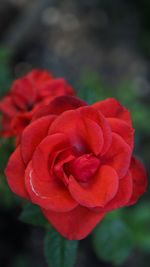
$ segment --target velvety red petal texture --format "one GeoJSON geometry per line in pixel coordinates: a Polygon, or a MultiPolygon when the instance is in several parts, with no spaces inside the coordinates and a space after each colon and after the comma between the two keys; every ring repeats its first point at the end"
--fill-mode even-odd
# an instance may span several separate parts
{"type": "Polygon", "coordinates": [[[20,147],[19,146],[11,156],[8,162],[7,166],[5,170],[5,176],[6,174],[8,184],[12,191],[21,197],[28,199],[29,197],[25,187],[24,174],[25,176],[25,166],[21,156],[20,149],[20,147]]]}
{"type": "Polygon", "coordinates": [[[58,156],[58,151],[59,153],[65,149],[69,147],[68,141],[65,135],[63,134],[55,134],[53,135],[47,136],[39,145],[36,149],[32,159],[33,167],[40,180],[46,180],[48,181],[53,179],[55,175],[52,172],[53,176],[51,178],[50,173],[50,171],[56,156],[58,156]],[[57,151],[56,155],[55,156],[55,151],[57,151]],[[40,161],[40,165],[39,163],[40,161]]]}
{"type": "Polygon", "coordinates": [[[74,149],[75,152],[79,154],[81,153],[82,154],[86,152],[87,148],[85,145],[85,141],[81,139],[79,128],[82,123],[83,123],[81,119],[78,115],[76,111],[77,110],[70,110],[61,114],[61,116],[58,116],[54,122],[52,124],[49,129],[49,135],[52,135],[58,133],[64,133],[68,139],[70,143],[70,144],[74,149]]]}
{"type": "Polygon", "coordinates": [[[131,174],[128,172],[126,176],[123,178],[119,180],[118,192],[117,193],[113,199],[106,205],[105,209],[106,211],[110,211],[128,205],[128,203],[131,197],[133,190],[133,183],[131,174]]]}
{"type": "Polygon", "coordinates": [[[94,177],[95,174],[98,170],[100,166],[100,161],[98,158],[91,154],[86,154],[79,157],[75,158],[69,162],[65,166],[67,173],[71,174],[77,181],[85,183],[89,182],[90,179],[94,177]]]}
{"type": "Polygon", "coordinates": [[[50,103],[49,104],[45,106],[40,109],[34,114],[33,119],[34,120],[41,117],[46,116],[50,114],[59,115],[64,112],[68,110],[76,109],[82,106],[88,105],[84,101],[72,96],[68,96],[66,95],[64,96],[56,97],[54,100],[50,101],[50,103]]]}
{"type": "Polygon", "coordinates": [[[27,77],[22,77],[24,78],[18,79],[13,83],[11,90],[11,97],[14,104],[18,109],[18,111],[25,111],[27,107],[28,108],[31,107],[36,100],[37,93],[36,91],[36,87],[34,86],[33,85],[27,77]]]}
{"type": "Polygon", "coordinates": [[[60,133],[64,133],[68,136],[75,136],[73,135],[78,134],[78,128],[80,124],[82,122],[81,118],[76,111],[77,110],[69,110],[67,111],[62,113],[60,117],[59,115],[57,118],[51,126],[49,130],[49,134],[54,134],[59,132],[60,133]]]}
{"type": "Polygon", "coordinates": [[[103,115],[107,118],[117,118],[123,120],[129,124],[131,127],[132,125],[132,123],[129,111],[119,103],[116,99],[110,98],[107,99],[102,101],[100,101],[92,105],[94,108],[102,112],[103,115]]]}
{"type": "MultiPolygon", "coordinates": [[[[97,150],[101,151],[102,149],[101,154],[105,154],[109,148],[111,144],[112,140],[111,133],[111,129],[109,124],[102,114],[101,113],[96,111],[93,107],[91,107],[87,106],[89,107],[84,107],[79,109],[78,112],[80,115],[85,125],[85,130],[89,129],[88,128],[88,124],[89,120],[94,122],[98,125],[101,130],[103,134],[103,147],[100,150],[100,148],[97,148],[97,150]],[[87,124],[86,122],[87,120],[87,124]]],[[[99,140],[97,146],[98,147],[100,142],[102,143],[102,141],[99,140]]],[[[92,139],[94,139],[95,134],[93,132],[93,136],[92,139]]],[[[90,143],[90,139],[91,138],[87,139],[90,143]]],[[[88,136],[91,137],[91,136],[92,135],[88,136]]]]}
{"type": "Polygon", "coordinates": [[[35,121],[27,127],[26,128],[23,133],[22,135],[21,144],[21,150],[24,162],[25,162],[26,165],[31,159],[33,153],[38,144],[42,141],[45,136],[47,136],[49,127],[55,118],[55,116],[47,116],[35,121]]]}
{"type": "Polygon", "coordinates": [[[79,151],[92,150],[94,154],[98,154],[102,151],[103,153],[107,151],[110,146],[112,138],[111,137],[111,129],[107,121],[97,112],[92,108],[88,107],[83,107],[76,110],[70,110],[65,112],[59,116],[58,117],[51,126],[49,132],[49,134],[53,134],[59,132],[65,133],[68,137],[73,146],[79,151]]]}
{"type": "Polygon", "coordinates": [[[10,124],[13,132],[16,136],[22,133],[22,132],[25,128],[26,127],[28,126],[32,118],[32,113],[30,112],[26,112],[22,113],[15,114],[17,115],[14,117],[15,118],[11,120],[10,124]]]}
{"type": "Polygon", "coordinates": [[[146,191],[147,185],[147,175],[145,169],[143,165],[139,160],[134,157],[133,157],[131,161],[130,170],[130,172],[132,176],[133,182],[133,193],[129,203],[129,205],[131,205],[137,202],[138,198],[146,191]]]}
{"type": "Polygon", "coordinates": [[[118,134],[112,133],[112,142],[111,146],[109,150],[104,158],[104,162],[108,165],[114,168],[118,174],[119,178],[123,178],[126,175],[130,165],[131,156],[131,152],[132,152],[130,148],[126,143],[118,134]]]}
{"type": "Polygon", "coordinates": [[[69,211],[78,206],[78,204],[71,196],[69,192],[62,182],[61,184],[60,180],[52,179],[49,181],[47,181],[40,179],[33,169],[31,164],[30,162],[26,171],[25,178],[25,182],[27,190],[33,203],[34,203],[46,209],[59,212],[64,212],[69,211]]]}
{"type": "Polygon", "coordinates": [[[104,212],[97,213],[90,210],[86,208],[80,206],[69,212],[65,213],[59,213],[53,212],[43,209],[42,210],[43,213],[53,227],[62,235],[66,238],[70,240],[80,240],[86,237],[100,221],[101,221],[105,214],[104,212]]]}
{"type": "Polygon", "coordinates": [[[9,116],[7,117],[13,116],[15,115],[17,110],[15,106],[13,104],[12,100],[10,96],[6,96],[0,103],[0,110],[3,114],[4,112],[4,115],[9,116]]]}
{"type": "Polygon", "coordinates": [[[71,148],[66,148],[68,149],[65,149],[60,152],[61,151],[56,152],[54,156],[49,157],[49,160],[51,160],[51,164],[50,175],[53,176],[53,175],[62,181],[67,187],[69,182],[68,176],[66,172],[65,166],[69,164],[76,159],[75,158],[75,157],[70,149],[71,148]]]}
{"type": "Polygon", "coordinates": [[[99,207],[103,207],[114,197],[117,192],[118,188],[119,180],[118,176],[114,169],[108,166],[102,166],[96,174],[89,183],[90,184],[84,185],[80,184],[72,177],[69,178],[69,190],[74,199],[83,206],[85,206],[89,208],[99,207]]]}
{"type": "Polygon", "coordinates": [[[47,82],[42,85],[44,86],[41,86],[40,95],[43,97],[49,96],[49,92],[51,89],[51,96],[68,95],[66,94],[71,95],[75,95],[75,93],[71,86],[62,78],[58,78],[56,79],[48,80],[47,82]]]}
{"type": "Polygon", "coordinates": [[[109,118],[108,120],[112,130],[112,132],[116,133],[122,137],[131,148],[132,149],[133,149],[134,139],[134,131],[132,127],[124,121],[116,118],[109,118]]]}
{"type": "Polygon", "coordinates": [[[79,129],[79,135],[84,139],[82,140],[86,140],[87,146],[91,152],[92,151],[95,155],[101,154],[100,153],[102,150],[104,144],[103,133],[101,129],[98,124],[91,120],[86,118],[81,124],[80,122],[79,129]]]}

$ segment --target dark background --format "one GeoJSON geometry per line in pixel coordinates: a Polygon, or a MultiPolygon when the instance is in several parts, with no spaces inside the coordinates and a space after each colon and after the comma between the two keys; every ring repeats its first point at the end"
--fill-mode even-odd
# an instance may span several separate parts
{"type": "MultiPolygon", "coordinates": [[[[33,68],[47,68],[57,76],[64,76],[73,86],[79,95],[90,103],[107,97],[114,96],[130,109],[133,119],[135,130],[135,151],[143,160],[149,172],[150,126],[150,5],[150,0],[114,0],[36,0],[0,0],[0,95],[8,90],[12,80],[33,68]]],[[[34,228],[19,221],[18,217],[21,210],[19,202],[9,191],[3,179],[3,169],[8,157],[8,153],[11,149],[9,144],[5,144],[0,156],[1,166],[0,213],[0,266],[5,267],[47,267],[43,254],[43,231],[39,228],[34,228]]],[[[120,265],[124,267],[148,267],[150,263],[150,232],[149,228],[150,222],[150,209],[149,192],[142,199],[136,211],[136,220],[134,230],[134,243],[132,251],[120,265]]],[[[90,237],[81,242],[76,266],[87,267],[110,266],[114,261],[103,255],[97,256],[90,237]]],[[[114,245],[119,254],[120,246],[124,246],[123,241],[114,245]]],[[[130,219],[131,212],[127,210],[127,215],[130,219]]],[[[115,227],[112,231],[115,237],[115,227]]],[[[109,243],[114,242],[110,237],[109,243]]],[[[103,250],[103,246],[98,249],[103,250]]]]}

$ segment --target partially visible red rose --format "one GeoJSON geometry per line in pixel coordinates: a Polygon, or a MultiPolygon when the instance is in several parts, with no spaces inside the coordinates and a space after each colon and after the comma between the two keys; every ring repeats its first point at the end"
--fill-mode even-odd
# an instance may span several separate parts
{"type": "Polygon", "coordinates": [[[0,103],[0,111],[2,114],[2,128],[1,135],[6,136],[18,136],[23,130],[30,122],[34,113],[42,106],[49,103],[54,97],[64,95],[74,95],[74,91],[71,87],[64,79],[60,78],[55,79],[48,71],[34,70],[21,78],[14,81],[10,90],[9,94],[2,99],[0,103]]]}
{"type": "Polygon", "coordinates": [[[37,112],[33,119],[35,120],[23,131],[20,144],[10,158],[5,172],[8,183],[13,192],[22,197],[27,199],[40,207],[47,220],[67,239],[81,239],[87,236],[106,213],[118,208],[134,204],[145,191],[147,184],[147,179],[145,170],[142,164],[132,156],[133,150],[134,133],[129,112],[114,99],[109,99],[97,103],[91,106],[87,106],[84,102],[74,97],[69,96],[57,97],[47,106],[37,112]]]}

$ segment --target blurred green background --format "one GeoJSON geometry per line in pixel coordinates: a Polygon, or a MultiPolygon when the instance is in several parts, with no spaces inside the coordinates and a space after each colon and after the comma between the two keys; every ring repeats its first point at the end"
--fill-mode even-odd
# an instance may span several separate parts
{"type": "MultiPolygon", "coordinates": [[[[35,67],[50,69],[57,76],[64,76],[76,89],[78,95],[90,104],[108,97],[115,97],[131,111],[135,132],[135,153],[144,163],[149,173],[150,147],[150,46],[150,2],[146,0],[128,1],[118,0],[114,1],[100,0],[61,0],[0,0],[0,93],[1,97],[8,91],[12,80],[35,67]]],[[[150,267],[150,195],[148,191],[134,207],[125,208],[109,214],[96,228],[88,238],[80,242],[80,246],[76,266],[80,267],[109,267],[115,265],[125,267],[150,267]]],[[[43,254],[43,230],[37,227],[33,227],[22,222],[18,218],[21,211],[20,201],[11,193],[6,184],[3,171],[9,156],[13,148],[13,140],[8,141],[1,138],[0,143],[0,265],[4,267],[47,267],[43,254]]]]}

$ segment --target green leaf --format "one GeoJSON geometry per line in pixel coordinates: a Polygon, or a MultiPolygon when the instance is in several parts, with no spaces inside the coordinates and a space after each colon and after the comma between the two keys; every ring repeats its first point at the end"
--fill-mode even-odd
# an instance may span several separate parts
{"type": "Polygon", "coordinates": [[[12,53],[6,48],[0,46],[0,87],[1,85],[0,90],[0,97],[1,97],[6,94],[9,88],[11,83],[11,79],[10,68],[9,66],[12,55],[12,53]]]}
{"type": "Polygon", "coordinates": [[[48,266],[53,267],[73,267],[75,262],[77,252],[78,242],[79,241],[70,241],[65,239],[57,232],[52,228],[50,228],[47,232],[45,239],[44,250],[45,254],[48,264],[48,266]]]}
{"type": "Polygon", "coordinates": [[[150,204],[145,202],[141,203],[127,210],[127,214],[124,214],[124,219],[126,223],[131,230],[131,232],[133,240],[135,247],[142,249],[145,251],[149,252],[150,250],[150,226],[149,228],[150,222],[150,204]]]}
{"type": "Polygon", "coordinates": [[[27,253],[27,255],[25,254],[17,254],[14,258],[14,260],[12,262],[11,267],[24,267],[31,266],[30,263],[29,257],[27,253]]]}
{"type": "Polygon", "coordinates": [[[1,154],[0,161],[0,195],[1,197],[0,206],[7,209],[12,208],[13,205],[17,204],[17,199],[14,194],[13,194],[9,188],[8,184],[7,183],[6,178],[4,174],[4,170],[6,166],[9,156],[10,156],[14,149],[14,146],[11,138],[8,139],[4,138],[0,138],[0,156],[1,154]]]}
{"type": "Polygon", "coordinates": [[[48,223],[45,219],[39,207],[30,203],[27,203],[24,207],[22,212],[19,218],[22,221],[26,223],[31,224],[36,226],[47,227],[48,223]]]}
{"type": "Polygon", "coordinates": [[[16,196],[13,194],[9,188],[8,183],[7,185],[6,179],[4,175],[0,174],[0,197],[1,195],[0,208],[2,208],[9,209],[18,204],[18,200],[16,196]]]}
{"type": "MultiPolygon", "coordinates": [[[[14,143],[13,139],[9,138],[9,139],[4,138],[0,138],[0,156],[1,154],[0,161],[0,173],[3,174],[8,160],[10,156],[14,150],[14,145],[13,141],[14,143]]],[[[0,131],[1,129],[1,124],[0,126],[0,131]]]]}
{"type": "Polygon", "coordinates": [[[102,259],[107,262],[110,262],[116,265],[120,265],[121,264],[127,259],[130,254],[133,247],[133,244],[131,236],[130,231],[126,225],[121,219],[120,215],[119,214],[115,217],[116,216],[109,216],[101,222],[95,230],[92,237],[93,247],[96,254],[98,258],[102,259]]]}

